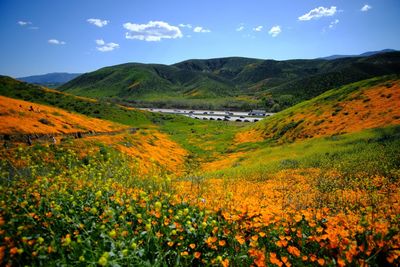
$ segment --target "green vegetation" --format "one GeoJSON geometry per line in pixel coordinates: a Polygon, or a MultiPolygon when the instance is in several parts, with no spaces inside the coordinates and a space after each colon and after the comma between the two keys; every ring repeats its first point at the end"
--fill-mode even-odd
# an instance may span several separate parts
{"type": "Polygon", "coordinates": [[[249,144],[242,144],[235,151],[246,151],[246,158],[240,158],[235,162],[231,168],[207,174],[212,177],[217,176],[233,178],[237,177],[249,179],[263,180],[271,178],[278,171],[289,169],[295,169],[318,168],[325,171],[330,171],[335,170],[339,172],[349,180],[355,179],[357,175],[363,174],[363,177],[371,177],[379,175],[396,180],[400,178],[400,135],[400,126],[394,126],[392,127],[366,130],[358,133],[349,134],[320,138],[316,138],[299,142],[277,145],[270,140],[262,142],[249,144]]]}
{"type": "Polygon", "coordinates": [[[158,115],[140,111],[128,109],[115,104],[99,100],[100,101],[94,101],[90,99],[80,98],[72,95],[44,89],[42,87],[18,81],[6,76],[0,76],[0,95],[19,99],[36,103],[48,105],[64,109],[68,111],[79,113],[92,117],[104,119],[136,127],[147,126],[151,124],[150,118],[158,115]]]}
{"type": "MultiPolygon", "coordinates": [[[[255,124],[254,129],[258,130],[265,135],[270,135],[273,139],[284,142],[296,140],[296,136],[294,136],[289,140],[283,140],[282,137],[287,131],[296,129],[296,127],[302,124],[303,120],[293,121],[293,117],[300,114],[305,114],[312,110],[316,114],[324,112],[321,108],[332,110],[332,116],[335,116],[342,108],[339,104],[343,101],[350,101],[353,99],[350,95],[357,92],[358,96],[361,97],[362,91],[380,84],[387,86],[389,86],[391,80],[396,80],[400,78],[400,75],[388,75],[373,78],[345,85],[339,88],[329,90],[310,100],[302,102],[294,106],[284,110],[255,124]]],[[[312,123],[316,126],[324,122],[323,120],[317,120],[312,123]]]]}
{"type": "Polygon", "coordinates": [[[118,101],[126,102],[136,105],[151,107],[172,107],[230,109],[246,109],[263,108],[275,112],[284,109],[302,101],[310,99],[330,89],[361,80],[383,75],[400,73],[400,52],[389,52],[368,57],[352,58],[342,58],[334,60],[325,60],[321,59],[276,61],[233,57],[202,60],[190,60],[171,65],[142,64],[132,63],[103,68],[93,72],[82,75],[60,87],[59,90],[83,96],[98,98],[112,98],[118,101]]]}
{"type": "Polygon", "coordinates": [[[181,116],[164,116],[152,121],[156,124],[160,126],[160,130],[168,134],[176,142],[182,145],[182,147],[189,151],[191,154],[189,159],[193,160],[189,163],[195,165],[190,168],[194,168],[204,161],[213,161],[217,156],[225,154],[229,152],[230,148],[233,144],[234,135],[247,124],[243,123],[219,121],[212,121],[194,120],[194,119],[181,116]]]}

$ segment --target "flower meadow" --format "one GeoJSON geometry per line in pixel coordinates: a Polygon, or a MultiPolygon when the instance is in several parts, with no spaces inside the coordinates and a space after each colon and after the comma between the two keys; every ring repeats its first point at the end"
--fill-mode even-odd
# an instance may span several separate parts
{"type": "Polygon", "coordinates": [[[79,148],[72,146],[37,145],[30,147],[18,147],[2,152],[0,164],[1,169],[0,206],[0,266],[58,266],[62,265],[87,266],[306,266],[398,266],[400,262],[400,200],[398,188],[381,177],[373,180],[370,192],[338,190],[336,196],[350,202],[341,208],[335,206],[333,200],[324,198],[310,181],[317,171],[311,170],[309,174],[294,171],[278,174],[275,181],[254,181],[215,179],[204,180],[191,175],[176,177],[154,172],[145,177],[138,176],[129,158],[112,149],[100,145],[89,149],[84,155],[79,148]]]}

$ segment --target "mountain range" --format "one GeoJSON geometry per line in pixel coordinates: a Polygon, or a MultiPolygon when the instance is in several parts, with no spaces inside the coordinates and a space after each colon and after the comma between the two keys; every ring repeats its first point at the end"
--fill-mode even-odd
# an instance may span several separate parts
{"type": "Polygon", "coordinates": [[[30,83],[41,85],[52,88],[55,88],[81,75],[81,73],[63,73],[56,72],[52,73],[49,73],[41,75],[36,75],[24,77],[17,78],[18,80],[30,83]]]}
{"type": "Polygon", "coordinates": [[[383,53],[391,52],[395,52],[397,50],[391,49],[382,49],[384,50],[375,51],[371,51],[365,52],[361,54],[357,55],[333,55],[325,57],[320,58],[322,59],[331,60],[340,58],[353,57],[363,57],[370,56],[383,53]]]}
{"type": "Polygon", "coordinates": [[[42,85],[65,92],[87,97],[102,98],[136,106],[151,107],[237,109],[249,109],[260,108],[274,112],[284,109],[302,101],[310,99],[328,90],[342,85],[377,76],[400,73],[400,52],[390,49],[368,52],[358,55],[335,55],[317,59],[271,60],[237,57],[206,59],[191,59],[171,65],[155,64],[129,63],[102,68],[98,70],[84,74],[74,73],[53,73],[17,78],[22,81],[42,85]]]}
{"type": "Polygon", "coordinates": [[[400,52],[376,53],[370,56],[340,58],[331,60],[321,59],[300,59],[279,61],[237,57],[206,59],[193,59],[170,65],[129,63],[102,68],[93,72],[83,74],[59,87],[58,90],[82,96],[111,99],[118,102],[130,103],[136,106],[159,107],[169,107],[242,109],[263,108],[273,112],[278,111],[305,100],[310,99],[330,89],[361,80],[383,75],[400,73],[400,52]]]}

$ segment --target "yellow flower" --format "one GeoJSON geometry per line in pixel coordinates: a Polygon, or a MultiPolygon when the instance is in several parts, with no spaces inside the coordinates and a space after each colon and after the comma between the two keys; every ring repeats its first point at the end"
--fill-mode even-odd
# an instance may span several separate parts
{"type": "Polygon", "coordinates": [[[108,262],[107,258],[103,256],[101,257],[100,258],[98,262],[99,265],[102,266],[106,266],[108,262]]]}
{"type": "Polygon", "coordinates": [[[65,238],[64,238],[62,243],[64,247],[65,246],[69,246],[70,245],[72,241],[69,234],[67,234],[65,238]]]}
{"type": "Polygon", "coordinates": [[[158,201],[155,203],[155,209],[157,210],[161,210],[162,206],[162,203],[158,201]]]}
{"type": "Polygon", "coordinates": [[[146,230],[149,231],[151,230],[151,224],[149,223],[145,225],[146,230]]]}
{"type": "Polygon", "coordinates": [[[115,238],[117,235],[116,231],[115,230],[111,230],[109,233],[109,235],[111,238],[115,238]]]}

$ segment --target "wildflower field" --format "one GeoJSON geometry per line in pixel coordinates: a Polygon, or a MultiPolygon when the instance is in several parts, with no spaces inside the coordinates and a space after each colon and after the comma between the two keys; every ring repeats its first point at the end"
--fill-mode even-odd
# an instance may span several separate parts
{"type": "MultiPolygon", "coordinates": [[[[304,136],[306,128],[290,128],[283,134],[272,139],[260,134],[262,124],[257,124],[254,128],[235,123],[194,121],[184,117],[143,115],[150,121],[141,118],[142,128],[135,131],[75,138],[66,136],[56,142],[36,141],[31,145],[21,142],[10,142],[0,150],[0,266],[400,266],[400,129],[396,106],[399,102],[399,86],[392,81],[390,86],[381,87],[390,78],[385,78],[371,91],[366,90],[366,95],[383,90],[381,100],[387,105],[391,104],[381,121],[375,116],[365,117],[362,129],[340,133],[324,127],[330,132],[314,138],[304,136]]],[[[128,127],[135,123],[124,124],[131,111],[110,105],[120,124],[104,122],[104,131],[128,127]]],[[[262,122],[276,124],[276,132],[290,121],[279,120],[281,113],[262,122]]],[[[48,120],[59,118],[77,118],[77,114],[68,112],[55,114],[50,109],[48,120]]],[[[91,129],[84,116],[79,116],[79,125],[91,129]]],[[[4,127],[2,134],[12,134],[12,127],[4,127]]],[[[40,132],[43,128],[33,126],[25,129],[40,132]]],[[[85,102],[88,110],[99,102],[85,102]]],[[[29,120],[41,119],[36,113],[29,120]]],[[[19,114],[18,120],[24,121],[24,114],[19,114]]],[[[0,116],[10,116],[5,110],[0,116]]],[[[297,106],[301,115],[302,107],[297,106]]],[[[6,110],[12,107],[3,105],[6,110]]]]}

